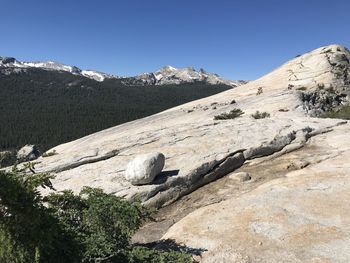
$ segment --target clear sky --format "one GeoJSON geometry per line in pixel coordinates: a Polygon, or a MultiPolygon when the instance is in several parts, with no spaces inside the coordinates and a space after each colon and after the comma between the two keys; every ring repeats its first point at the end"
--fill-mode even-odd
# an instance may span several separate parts
{"type": "Polygon", "coordinates": [[[192,66],[214,72],[231,79],[254,79],[268,72],[293,57],[321,46],[336,43],[350,47],[350,0],[98,0],[0,0],[1,19],[0,26],[0,56],[12,56],[24,61],[52,60],[86,69],[93,69],[118,75],[134,75],[144,72],[154,71],[165,65],[180,67],[192,66]]]}

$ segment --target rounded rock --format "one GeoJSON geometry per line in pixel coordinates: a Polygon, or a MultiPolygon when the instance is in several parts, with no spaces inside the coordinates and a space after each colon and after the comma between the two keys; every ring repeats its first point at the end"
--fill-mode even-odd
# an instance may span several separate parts
{"type": "Polygon", "coordinates": [[[28,144],[24,146],[17,152],[17,160],[22,161],[31,161],[36,159],[39,157],[40,153],[36,145],[30,145],[28,144]]]}
{"type": "Polygon", "coordinates": [[[250,177],[249,173],[245,172],[238,172],[236,173],[231,174],[230,173],[229,178],[240,182],[243,182],[251,180],[251,175],[250,177]]]}
{"type": "Polygon", "coordinates": [[[161,173],[165,163],[165,157],[162,153],[156,152],[154,153],[144,154],[136,157],[128,163],[126,170],[125,177],[131,184],[135,185],[139,185],[148,184],[152,183],[156,176],[161,173]]]}

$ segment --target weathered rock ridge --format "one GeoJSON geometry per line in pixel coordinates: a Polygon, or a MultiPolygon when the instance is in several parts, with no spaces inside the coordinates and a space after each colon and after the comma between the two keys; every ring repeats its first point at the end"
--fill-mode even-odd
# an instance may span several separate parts
{"type": "MultiPolygon", "coordinates": [[[[217,202],[194,211],[172,226],[162,238],[166,239],[173,239],[190,247],[199,248],[206,251],[197,259],[203,262],[216,262],[239,263],[262,262],[270,263],[287,262],[349,262],[350,258],[350,200],[350,165],[348,161],[350,157],[350,147],[349,136],[350,124],[345,124],[334,128],[330,131],[311,138],[306,147],[296,152],[278,157],[275,163],[269,163],[269,169],[283,170],[283,175],[264,183],[252,190],[235,195],[239,186],[235,185],[225,190],[221,190],[222,202],[217,202]],[[278,167],[281,163],[284,167],[278,167]]],[[[263,166],[253,162],[242,169],[249,170],[252,165],[259,169],[253,169],[252,180],[249,184],[258,184],[259,179],[264,172],[263,166]]],[[[267,158],[258,162],[268,163],[267,158]]]]}

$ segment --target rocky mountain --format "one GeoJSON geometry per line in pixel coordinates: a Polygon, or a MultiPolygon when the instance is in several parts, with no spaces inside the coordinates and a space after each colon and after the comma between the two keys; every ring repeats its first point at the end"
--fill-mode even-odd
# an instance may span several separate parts
{"type": "Polygon", "coordinates": [[[60,63],[51,61],[41,62],[21,62],[11,57],[0,57],[0,72],[7,74],[24,72],[28,69],[41,69],[49,71],[67,72],[76,75],[88,78],[101,82],[107,79],[121,79],[123,84],[128,85],[175,85],[199,82],[215,85],[220,84],[228,85],[234,87],[238,86],[245,83],[245,81],[232,81],[223,79],[218,74],[208,73],[205,70],[201,69],[197,71],[193,68],[176,69],[170,66],[167,66],[153,73],[146,73],[133,77],[120,77],[92,70],[82,70],[78,67],[65,65],[60,63]]]}
{"type": "Polygon", "coordinates": [[[82,76],[98,81],[103,81],[106,79],[114,78],[118,78],[118,77],[108,74],[96,71],[90,70],[82,70],[77,67],[65,65],[60,63],[51,61],[41,62],[21,62],[11,57],[0,57],[0,71],[7,74],[24,72],[28,69],[35,68],[51,71],[61,71],[70,73],[76,75],[82,76]]]}
{"type": "Polygon", "coordinates": [[[214,85],[219,84],[225,84],[234,87],[247,83],[244,81],[236,81],[226,80],[222,78],[217,74],[209,73],[202,69],[198,71],[191,67],[178,69],[171,66],[166,66],[153,73],[144,73],[140,75],[122,81],[127,84],[140,85],[162,85],[177,84],[190,83],[201,82],[210,84],[214,85]]]}
{"type": "Polygon", "coordinates": [[[350,99],[350,51],[341,45],[330,45],[315,50],[293,59],[259,79],[212,96],[175,107],[157,114],[107,129],[68,143],[56,146],[37,160],[36,170],[57,174],[52,183],[57,190],[70,189],[77,192],[84,186],[99,187],[106,191],[131,200],[139,199],[147,206],[160,208],[155,222],[148,223],[134,236],[135,242],[149,242],[158,239],[172,239],[194,251],[200,251],[196,258],[201,262],[350,262],[350,219],[349,208],[350,191],[349,174],[350,143],[348,139],[350,124],[345,120],[339,119],[321,118],[324,114],[349,109],[350,99]],[[136,186],[124,177],[127,166],[138,155],[159,152],[165,155],[165,165],[163,171],[150,183],[136,186]]]}

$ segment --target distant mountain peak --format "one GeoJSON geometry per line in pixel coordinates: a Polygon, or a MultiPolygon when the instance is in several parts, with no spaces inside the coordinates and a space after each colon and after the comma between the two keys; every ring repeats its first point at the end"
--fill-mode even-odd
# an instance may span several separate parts
{"type": "Polygon", "coordinates": [[[221,84],[228,85],[234,87],[247,83],[244,81],[235,81],[227,80],[214,73],[209,73],[202,68],[197,71],[194,67],[176,68],[172,66],[168,65],[154,72],[147,73],[143,73],[137,76],[130,78],[126,78],[123,82],[130,85],[164,85],[188,83],[201,82],[212,84],[221,84]]]}
{"type": "Polygon", "coordinates": [[[178,70],[176,68],[169,65],[167,65],[163,67],[159,70],[172,71],[178,70]]]}
{"type": "Polygon", "coordinates": [[[4,64],[8,64],[15,63],[17,60],[15,58],[11,57],[0,57],[0,63],[4,64]]]}
{"type": "Polygon", "coordinates": [[[102,81],[108,78],[118,78],[118,77],[108,74],[96,71],[90,70],[82,70],[76,66],[72,66],[66,65],[62,63],[54,61],[43,61],[25,62],[21,62],[12,57],[0,57],[0,68],[6,68],[23,69],[23,70],[31,68],[37,68],[45,70],[58,71],[62,71],[71,73],[77,75],[83,76],[98,81],[102,81]]]}

